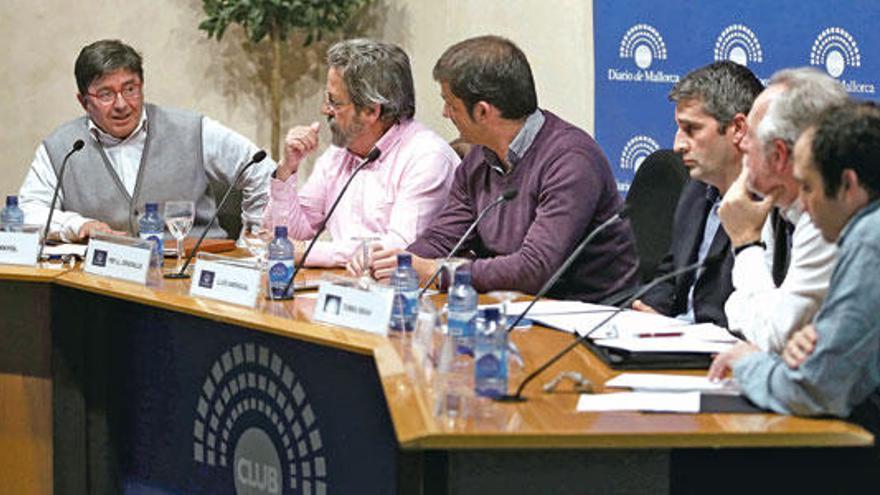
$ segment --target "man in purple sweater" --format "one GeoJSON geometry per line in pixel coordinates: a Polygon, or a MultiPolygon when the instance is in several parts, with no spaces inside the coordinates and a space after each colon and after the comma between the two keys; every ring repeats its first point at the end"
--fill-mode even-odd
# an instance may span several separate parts
{"type": "MultiPolygon", "coordinates": [[[[443,114],[455,124],[464,140],[476,145],[458,167],[446,204],[428,228],[407,248],[423,283],[429,277],[483,209],[506,191],[517,190],[517,196],[488,213],[457,254],[471,259],[472,283],[478,292],[509,289],[535,294],[587,234],[623,207],[609,166],[600,148],[587,133],[538,107],[531,69],[523,52],[510,41],[493,35],[468,39],[449,48],[434,66],[433,77],[439,82],[445,104],[443,114]]],[[[633,237],[627,222],[617,222],[596,237],[549,293],[555,297],[597,301],[636,284],[637,261],[633,237]]],[[[371,268],[375,279],[388,279],[395,268],[397,249],[374,252],[371,268]]]]}

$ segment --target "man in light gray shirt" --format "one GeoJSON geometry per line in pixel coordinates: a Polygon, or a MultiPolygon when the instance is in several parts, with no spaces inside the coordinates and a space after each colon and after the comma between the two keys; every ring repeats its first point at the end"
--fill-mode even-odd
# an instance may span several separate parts
{"type": "MultiPolygon", "coordinates": [[[[191,112],[144,104],[142,58],[133,48],[117,40],[101,40],[84,47],[76,60],[75,73],[78,89],[77,99],[88,114],[62,125],[41,143],[19,193],[21,206],[29,223],[45,223],[63,159],[79,138],[85,142],[83,149],[72,154],[67,164],[49,236],[66,241],[81,241],[98,231],[137,234],[137,218],[147,202],[161,203],[173,200],[191,200],[195,205],[194,235],[200,234],[216,211],[210,183],[231,183],[239,171],[259,149],[247,139],[213,120],[191,112]]],[[[259,220],[267,199],[269,178],[276,165],[266,158],[245,172],[237,187],[243,190],[242,217],[259,220]]],[[[209,233],[210,237],[224,237],[228,234],[215,224],[209,233]]]]}

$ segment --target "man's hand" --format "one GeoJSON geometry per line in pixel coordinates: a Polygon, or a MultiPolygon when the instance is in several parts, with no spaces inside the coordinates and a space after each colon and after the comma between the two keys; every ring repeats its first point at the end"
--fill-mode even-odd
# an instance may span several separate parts
{"type": "Polygon", "coordinates": [[[83,241],[89,238],[95,233],[100,232],[118,235],[126,235],[126,232],[113,230],[109,225],[103,222],[92,220],[93,221],[88,221],[82,225],[77,234],[77,239],[74,241],[83,241]]]}
{"type": "Polygon", "coordinates": [[[724,379],[738,361],[746,356],[756,352],[760,352],[759,348],[752,344],[747,342],[740,342],[725,352],[720,354],[715,357],[708,371],[708,377],[710,381],[716,382],[724,379]]]}
{"type": "Polygon", "coordinates": [[[726,193],[721,203],[718,214],[724,229],[730,239],[732,247],[738,247],[760,240],[762,228],[770,211],[776,199],[777,191],[772,191],[760,201],[754,200],[747,187],[748,170],[744,166],[742,172],[726,193]]]}
{"type": "Polygon", "coordinates": [[[787,342],[782,354],[783,359],[791,369],[797,369],[814,351],[818,336],[814,324],[809,324],[794,333],[787,342]]]}
{"type": "MultiPolygon", "coordinates": [[[[371,272],[374,279],[381,281],[389,279],[397,267],[397,255],[404,250],[397,248],[391,249],[381,249],[374,252],[372,257],[371,272]]],[[[437,260],[422,258],[412,254],[413,267],[419,276],[420,283],[424,283],[433,273],[436,269],[437,264],[437,260]]]]}
{"type": "Polygon", "coordinates": [[[346,268],[349,275],[357,277],[360,277],[366,274],[372,277],[371,268],[372,261],[376,253],[382,250],[382,244],[375,242],[364,248],[363,244],[359,245],[354,254],[347,264],[346,268]],[[363,252],[365,248],[368,251],[367,253],[363,252]]]}
{"type": "Polygon", "coordinates": [[[643,302],[639,298],[632,303],[632,309],[638,311],[642,312],[649,313],[659,314],[657,310],[656,310],[651,306],[643,302]]]}
{"type": "Polygon", "coordinates": [[[283,159],[276,170],[275,177],[281,181],[285,181],[296,172],[302,159],[317,148],[319,140],[318,135],[320,124],[314,121],[311,125],[294,127],[289,130],[285,138],[283,159]]]}

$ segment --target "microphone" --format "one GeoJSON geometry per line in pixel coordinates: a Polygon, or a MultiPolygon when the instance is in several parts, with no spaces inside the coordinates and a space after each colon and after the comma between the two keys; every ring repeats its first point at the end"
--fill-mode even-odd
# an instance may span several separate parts
{"type": "Polygon", "coordinates": [[[706,267],[719,262],[724,258],[724,254],[719,254],[688,265],[656,278],[640,288],[617,309],[587,332],[580,336],[527,376],[520,384],[514,394],[507,394],[500,396],[495,400],[502,402],[518,402],[527,400],[521,396],[525,386],[532,381],[545,370],[560,359],[578,345],[586,340],[596,331],[601,328],[623,311],[631,306],[633,302],[661,283],[686,273],[706,267]]]}
{"type": "Polygon", "coordinates": [[[367,165],[379,158],[381,154],[381,150],[374,146],[363,160],[354,170],[339,193],[325,216],[313,238],[303,253],[299,264],[295,266],[291,277],[282,294],[287,294],[291,287],[294,279],[301,268],[304,266],[308,256],[315,244],[321,234],[325,229],[329,219],[337,207],[341,199],[356,175],[367,165]]]}
{"type": "Polygon", "coordinates": [[[164,274],[164,278],[173,279],[182,279],[189,278],[189,275],[185,273],[187,268],[191,262],[210,229],[216,220],[223,206],[225,205],[232,190],[247,169],[265,159],[267,153],[263,150],[259,150],[254,154],[249,162],[243,166],[227,188],[225,193],[218,205],[212,218],[204,229],[196,243],[187,257],[183,265],[178,272],[172,272],[164,274]]]}
{"type": "Polygon", "coordinates": [[[73,144],[71,149],[64,157],[58,173],[58,179],[53,192],[53,196],[50,205],[48,217],[44,229],[37,258],[38,262],[42,257],[47,240],[52,218],[54,214],[54,210],[62,183],[68,160],[72,155],[83,148],[85,144],[82,139],[77,139],[73,144]]]}
{"type": "Polygon", "coordinates": [[[629,205],[624,205],[618,212],[597,227],[585,237],[545,284],[541,288],[535,295],[531,302],[527,306],[507,328],[508,334],[525,316],[528,312],[537,302],[541,298],[550,290],[573,263],[580,255],[587,245],[591,243],[593,239],[611,225],[618,221],[626,218],[630,213],[630,209],[629,205]]]}
{"type": "Polygon", "coordinates": [[[512,189],[504,192],[482,210],[468,228],[455,245],[441,262],[440,266],[427,281],[421,290],[418,295],[418,299],[422,299],[421,298],[443,269],[443,264],[451,258],[458,250],[490,210],[502,203],[514,199],[518,193],[516,189],[512,189]]]}

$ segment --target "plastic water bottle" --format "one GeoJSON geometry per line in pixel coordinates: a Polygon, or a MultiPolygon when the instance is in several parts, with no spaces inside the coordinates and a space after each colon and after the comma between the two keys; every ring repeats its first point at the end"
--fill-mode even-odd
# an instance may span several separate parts
{"type": "Polygon", "coordinates": [[[6,206],[0,213],[0,223],[2,223],[5,230],[14,230],[19,227],[24,223],[24,214],[18,205],[18,197],[14,195],[10,195],[6,197],[6,206]]]}
{"type": "Polygon", "coordinates": [[[158,211],[158,203],[145,203],[145,213],[140,217],[138,222],[139,230],[139,238],[153,243],[150,264],[150,268],[158,268],[162,266],[164,245],[164,221],[158,211]]]}
{"type": "Polygon", "coordinates": [[[480,311],[476,326],[475,360],[474,371],[476,395],[486,397],[497,397],[507,393],[507,333],[505,327],[499,321],[499,308],[488,308],[480,311]]]}
{"type": "Polygon", "coordinates": [[[293,245],[287,237],[288,232],[286,226],[275,226],[275,237],[268,246],[268,277],[269,289],[272,299],[293,299],[294,285],[289,283],[294,271],[294,249],[293,245]],[[289,290],[284,290],[289,284],[289,290]]]}
{"type": "Polygon", "coordinates": [[[397,257],[398,266],[391,278],[391,285],[394,290],[394,298],[389,326],[391,330],[409,332],[414,331],[418,314],[418,301],[419,281],[417,272],[412,267],[412,258],[410,253],[399,253],[397,257]]]}
{"type": "Polygon", "coordinates": [[[471,271],[459,269],[455,272],[453,285],[449,291],[448,300],[448,331],[456,340],[456,351],[460,354],[473,355],[475,323],[477,312],[478,295],[471,283],[471,271]]]}

